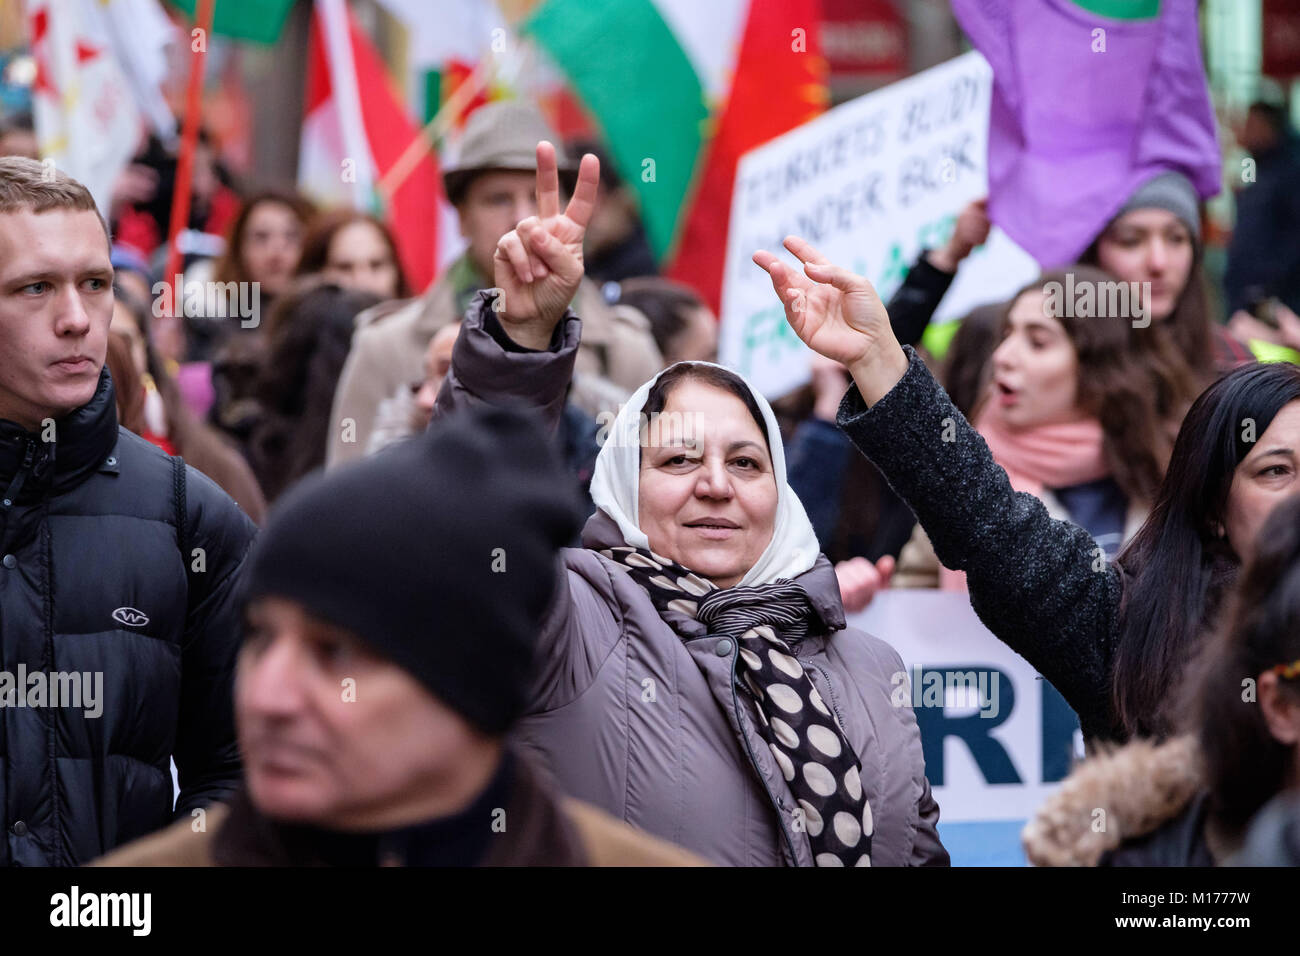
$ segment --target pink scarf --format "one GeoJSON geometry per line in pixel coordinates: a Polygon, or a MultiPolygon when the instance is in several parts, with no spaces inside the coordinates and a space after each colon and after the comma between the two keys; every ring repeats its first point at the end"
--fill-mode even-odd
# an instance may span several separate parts
{"type": "MultiPolygon", "coordinates": [[[[1041,498],[1045,488],[1063,488],[1103,478],[1111,473],[1103,452],[1103,433],[1099,421],[1094,418],[1017,430],[1008,427],[995,405],[987,402],[976,413],[974,426],[987,443],[996,463],[1004,469],[1013,488],[1041,498]]],[[[940,587],[945,590],[966,590],[965,574],[941,566],[940,587]]]]}

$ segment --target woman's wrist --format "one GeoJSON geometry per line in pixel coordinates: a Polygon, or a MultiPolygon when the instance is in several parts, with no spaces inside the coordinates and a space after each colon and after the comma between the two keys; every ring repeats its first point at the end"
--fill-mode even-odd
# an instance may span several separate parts
{"type": "Polygon", "coordinates": [[[850,371],[865,404],[870,408],[886,395],[905,376],[909,364],[908,357],[896,340],[891,340],[888,346],[875,350],[871,355],[850,366],[850,371]]]}
{"type": "Polygon", "coordinates": [[[522,321],[513,320],[506,312],[502,312],[497,315],[502,329],[509,338],[519,346],[536,351],[544,351],[549,350],[555,328],[562,316],[558,317],[553,321],[541,317],[522,321]]]}

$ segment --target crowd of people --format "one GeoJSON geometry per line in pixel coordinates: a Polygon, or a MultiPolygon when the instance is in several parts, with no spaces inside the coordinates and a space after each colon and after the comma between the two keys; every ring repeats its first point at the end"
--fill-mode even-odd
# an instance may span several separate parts
{"type": "Polygon", "coordinates": [[[965,207],[945,245],[922,252],[887,304],[867,282],[792,235],[784,257],[755,251],[792,328],[815,355],[810,385],[774,403],[717,360],[717,316],[692,288],[659,276],[627,189],[592,145],[565,150],[533,106],[512,100],[478,107],[444,179],[465,247],[426,290],[411,288],[385,222],[353,209],[318,209],[287,189],[238,190],[205,140],[197,157],[191,231],[225,240],[190,244],[181,278],[205,291],[191,306],[158,309],[174,161],[150,139],[116,188],[107,221],[82,185],[21,155],[0,159],[0,641],[5,671],[50,675],[39,702],[22,682],[0,685],[0,862],[10,865],[693,865],[948,865],[915,714],[892,681],[905,667],[888,640],[845,624],[887,587],[962,590],[987,628],[1046,677],[1078,716],[1088,755],[1024,831],[1026,853],[1036,865],[1300,863],[1300,365],[1257,359],[1258,345],[1300,347],[1293,138],[1281,114],[1259,105],[1242,135],[1261,172],[1243,192],[1221,316],[1206,274],[1201,205],[1189,179],[1172,167],[1135,190],[1078,260],[966,315],[944,356],[920,346],[942,297],[991,226],[983,201],[965,207]],[[1117,282],[1149,291],[1120,312],[1062,309],[1061,287],[1100,290],[1117,282]]]}

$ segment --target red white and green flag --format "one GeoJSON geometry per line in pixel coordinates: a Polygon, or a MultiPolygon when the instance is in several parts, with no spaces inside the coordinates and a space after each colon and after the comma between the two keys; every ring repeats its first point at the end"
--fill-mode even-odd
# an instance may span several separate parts
{"type": "Polygon", "coordinates": [[[826,107],[825,64],[818,50],[819,0],[624,0],[612,5],[584,0],[544,0],[523,26],[563,71],[603,132],[611,156],[622,177],[636,190],[649,240],[665,274],[691,284],[718,310],[736,163],[743,153],[819,115],[826,107]]]}
{"type": "Polygon", "coordinates": [[[498,62],[506,60],[499,54],[513,47],[515,42],[504,17],[494,0],[440,0],[435,5],[426,0],[380,0],[381,5],[402,25],[406,34],[406,59],[408,74],[408,98],[422,122],[429,122],[461,83],[465,81],[485,59],[492,58],[493,76],[457,115],[453,128],[463,127],[464,120],[479,106],[506,93],[499,85],[498,62]]]}
{"type": "Polygon", "coordinates": [[[380,184],[420,133],[395,90],[378,51],[350,13],[345,0],[315,0],[309,40],[305,110],[300,148],[299,183],[304,192],[327,204],[346,204],[378,214],[392,230],[406,276],[415,291],[423,290],[434,278],[438,248],[438,224],[441,187],[435,152],[425,150],[419,162],[389,196],[381,195],[380,184]]]}

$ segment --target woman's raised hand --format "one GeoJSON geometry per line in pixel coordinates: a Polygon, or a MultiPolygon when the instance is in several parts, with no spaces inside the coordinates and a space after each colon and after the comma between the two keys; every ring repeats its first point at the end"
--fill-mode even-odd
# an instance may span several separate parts
{"type": "Polygon", "coordinates": [[[595,205],[599,175],[599,162],[593,154],[583,156],[574,193],[562,214],[560,208],[558,169],[555,148],[544,140],[537,145],[537,192],[538,215],[526,218],[499,240],[494,256],[494,283],[501,292],[499,321],[512,339],[528,348],[544,349],[548,346],[555,326],[576,294],[584,274],[583,239],[595,205]]]}
{"type": "Polygon", "coordinates": [[[886,310],[871,284],[864,278],[831,263],[805,240],[792,236],[785,239],[784,246],[804,264],[803,274],[789,267],[770,252],[761,249],[753,255],[753,261],[767,272],[784,307],[788,322],[803,342],[820,354],[847,366],[868,406],[886,394],[907,370],[907,359],[893,333],[886,310]]]}

